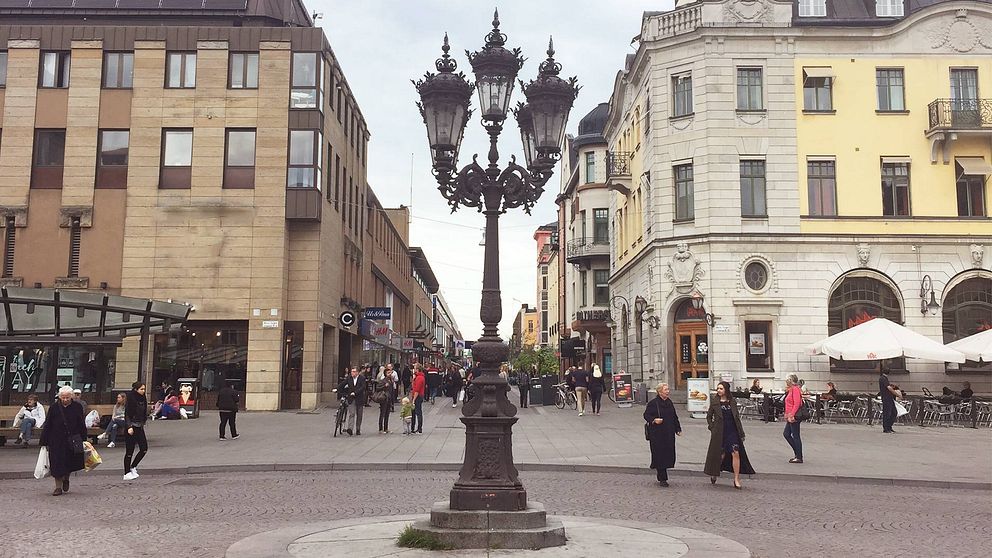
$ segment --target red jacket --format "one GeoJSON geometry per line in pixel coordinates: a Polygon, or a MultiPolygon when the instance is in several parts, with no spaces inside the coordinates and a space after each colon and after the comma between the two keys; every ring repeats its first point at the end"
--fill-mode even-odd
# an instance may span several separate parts
{"type": "Polygon", "coordinates": [[[799,386],[793,385],[789,389],[785,399],[785,416],[787,419],[793,417],[802,405],[803,403],[803,398],[799,386]]]}
{"type": "Polygon", "coordinates": [[[423,372],[418,370],[415,375],[412,382],[412,392],[419,395],[420,397],[424,397],[426,392],[426,381],[423,372]]]}

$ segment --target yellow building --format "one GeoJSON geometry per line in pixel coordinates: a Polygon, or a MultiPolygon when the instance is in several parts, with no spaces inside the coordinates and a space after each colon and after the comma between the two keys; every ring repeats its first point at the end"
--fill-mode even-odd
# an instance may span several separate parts
{"type": "Polygon", "coordinates": [[[969,381],[988,392],[990,363],[947,364],[898,359],[880,362],[845,362],[807,354],[811,343],[870,318],[886,317],[943,343],[992,327],[992,273],[985,252],[992,244],[992,224],[987,206],[992,196],[992,40],[992,3],[984,1],[753,0],[677,2],[674,11],[644,13],[636,54],[629,55],[615,82],[605,134],[610,149],[607,181],[615,192],[611,207],[612,261],[610,292],[646,299],[645,311],[618,325],[613,337],[618,360],[629,352],[628,369],[660,370],[657,376],[681,386],[691,377],[728,378],[742,385],[756,379],[778,388],[787,374],[796,373],[817,389],[830,379],[843,391],[872,389],[878,369],[896,375],[893,381],[912,391],[969,381]]]}

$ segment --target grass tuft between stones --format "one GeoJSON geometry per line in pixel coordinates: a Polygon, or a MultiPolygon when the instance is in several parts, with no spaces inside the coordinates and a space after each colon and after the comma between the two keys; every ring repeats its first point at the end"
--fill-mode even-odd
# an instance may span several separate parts
{"type": "Polygon", "coordinates": [[[412,525],[407,525],[400,534],[397,543],[398,546],[408,548],[415,548],[429,550],[453,550],[454,548],[444,542],[439,538],[433,534],[415,529],[412,525]]]}

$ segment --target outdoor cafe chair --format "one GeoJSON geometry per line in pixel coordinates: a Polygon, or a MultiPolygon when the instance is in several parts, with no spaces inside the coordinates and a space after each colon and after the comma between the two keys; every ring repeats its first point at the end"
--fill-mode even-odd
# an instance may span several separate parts
{"type": "Polygon", "coordinates": [[[948,425],[954,421],[956,411],[954,404],[945,404],[935,400],[924,400],[924,421],[932,425],[939,425],[947,421],[948,425]]]}

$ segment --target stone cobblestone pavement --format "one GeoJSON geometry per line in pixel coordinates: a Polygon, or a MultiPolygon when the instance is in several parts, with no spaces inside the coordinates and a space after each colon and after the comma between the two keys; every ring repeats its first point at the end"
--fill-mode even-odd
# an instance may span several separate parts
{"type": "MultiPolygon", "coordinates": [[[[445,499],[456,474],[450,472],[384,471],[323,471],[174,475],[144,475],[132,484],[107,475],[83,474],[74,478],[70,495],[50,497],[51,480],[0,480],[0,557],[113,556],[221,557],[231,544],[250,535],[295,524],[342,519],[428,513],[432,502],[445,499]]],[[[704,476],[676,474],[670,489],[661,489],[648,476],[614,473],[582,473],[527,472],[521,475],[532,499],[543,502],[551,514],[624,520],[696,529],[732,539],[746,545],[756,557],[858,556],[987,557],[992,529],[992,494],[986,490],[898,487],[863,484],[761,479],[746,480],[744,491],[734,491],[726,477],[713,487],[704,476]]]]}

